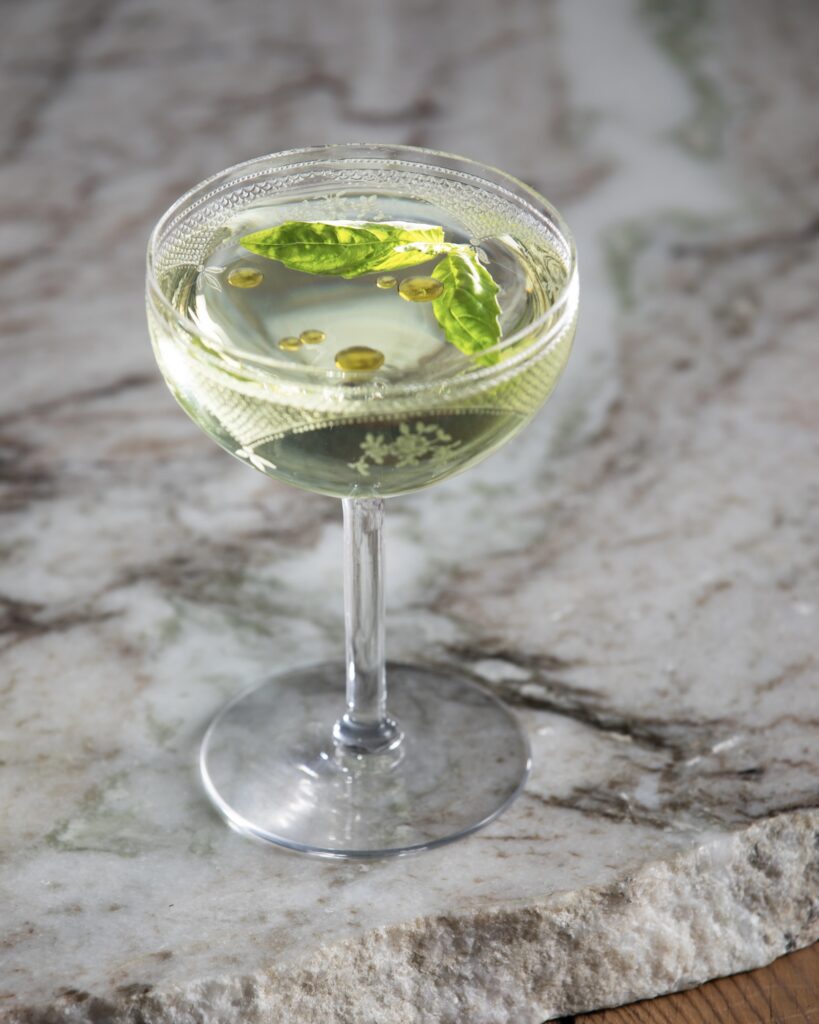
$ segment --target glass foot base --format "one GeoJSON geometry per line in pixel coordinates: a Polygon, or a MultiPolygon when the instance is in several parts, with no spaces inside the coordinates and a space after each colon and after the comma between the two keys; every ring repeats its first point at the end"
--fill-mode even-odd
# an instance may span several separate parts
{"type": "Polygon", "coordinates": [[[454,672],[396,664],[388,664],[389,712],[397,721],[404,736],[396,748],[373,754],[354,754],[332,742],[344,687],[343,666],[333,662],[277,675],[228,704],[213,720],[204,738],[199,762],[208,797],[236,831],[298,851],[323,856],[367,858],[401,854],[450,842],[485,825],[507,807],[524,785],[529,769],[529,744],[510,711],[491,695],[454,672]]]}

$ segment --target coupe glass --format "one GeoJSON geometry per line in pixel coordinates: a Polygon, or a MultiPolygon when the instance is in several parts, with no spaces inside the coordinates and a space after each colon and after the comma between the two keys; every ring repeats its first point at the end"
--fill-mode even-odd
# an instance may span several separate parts
{"type": "MultiPolygon", "coordinates": [[[[529,766],[528,742],[511,712],[464,671],[430,664],[385,663],[382,530],[384,498],[440,481],[484,458],[524,427],[553,390],[571,349],[578,307],[578,281],[574,242],[560,214],[531,188],[495,169],[452,155],[410,147],[350,144],[316,147],[273,154],[232,167],[190,190],[164,214],[150,237],[147,280],[149,326],[159,366],[174,396],[199,426],[228,451],[258,471],[306,489],[343,499],[346,659],[281,671],[239,695],[216,715],[203,738],[199,765],[207,794],[234,830],[296,851],[329,857],[372,857],[401,854],[449,842],[484,826],[510,804],[525,783],[529,766]],[[536,289],[546,300],[536,317],[506,320],[496,346],[470,356],[457,352],[430,371],[358,373],[283,360],[236,333],[210,331],[181,299],[215,250],[263,210],[268,223],[284,222],[308,201],[320,221],[385,220],[381,206],[405,201],[429,213],[428,222],[452,225],[479,250],[501,237],[531,257],[522,301],[536,289]],[[352,437],[360,458],[351,460],[352,437]]],[[[500,306],[509,307],[501,279],[500,306]]]]}

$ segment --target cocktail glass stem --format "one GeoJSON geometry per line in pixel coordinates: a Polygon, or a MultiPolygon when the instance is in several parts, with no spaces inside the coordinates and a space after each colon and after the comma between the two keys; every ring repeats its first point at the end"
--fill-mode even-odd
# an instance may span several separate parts
{"type": "Polygon", "coordinates": [[[346,711],[334,726],[333,735],[339,750],[357,754],[371,754],[395,749],[401,741],[401,731],[396,721],[389,717],[386,710],[387,692],[385,653],[383,568],[383,535],[384,501],[379,498],[342,499],[344,527],[344,583],[346,650],[346,711]]]}

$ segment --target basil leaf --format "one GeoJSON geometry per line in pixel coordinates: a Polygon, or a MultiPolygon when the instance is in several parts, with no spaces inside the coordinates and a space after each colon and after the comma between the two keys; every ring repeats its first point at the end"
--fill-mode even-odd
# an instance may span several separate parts
{"type": "MultiPolygon", "coordinates": [[[[436,265],[431,275],[444,285],[444,291],[432,304],[433,312],[449,341],[466,354],[478,353],[497,344],[501,335],[499,320],[500,308],[496,297],[499,289],[493,278],[480,262],[475,252],[464,247],[449,253],[436,265]]],[[[480,358],[480,362],[489,365],[496,363],[499,358],[495,352],[480,358]]]]}
{"type": "Polygon", "coordinates": [[[411,267],[424,262],[448,248],[444,240],[444,231],[442,227],[386,222],[378,223],[312,222],[288,221],[272,228],[261,230],[243,237],[240,244],[252,252],[281,262],[290,269],[318,275],[330,275],[351,278],[367,273],[411,267]]]}

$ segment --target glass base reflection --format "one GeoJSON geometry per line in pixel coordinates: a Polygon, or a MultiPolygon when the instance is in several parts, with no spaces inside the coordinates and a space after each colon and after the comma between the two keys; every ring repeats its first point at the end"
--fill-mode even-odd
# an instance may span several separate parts
{"type": "Polygon", "coordinates": [[[296,851],[327,857],[365,858],[404,854],[450,842],[483,826],[503,811],[521,790],[529,772],[529,745],[513,714],[493,696],[463,676],[448,670],[389,663],[390,713],[402,731],[400,743],[380,753],[357,754],[332,739],[344,674],[342,664],[329,663],[290,671],[271,678],[226,706],[213,720],[202,742],[200,765],[205,789],[216,807],[237,832],[296,851]]]}

